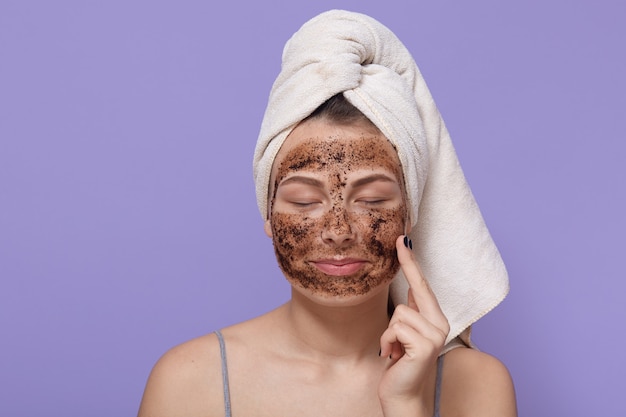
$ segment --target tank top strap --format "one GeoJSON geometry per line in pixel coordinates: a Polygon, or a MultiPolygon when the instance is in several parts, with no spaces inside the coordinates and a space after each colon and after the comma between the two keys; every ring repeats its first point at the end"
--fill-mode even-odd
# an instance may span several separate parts
{"type": "Polygon", "coordinates": [[[442,376],[443,364],[445,355],[440,355],[437,360],[437,371],[436,378],[435,395],[434,408],[434,412],[433,417],[440,417],[440,398],[441,394],[442,376]]]}
{"type": "Polygon", "coordinates": [[[225,417],[231,417],[231,407],[230,400],[229,383],[227,363],[225,343],[221,332],[218,330],[214,332],[216,334],[219,341],[221,360],[221,364],[223,387],[224,399],[225,413],[225,417]]]}

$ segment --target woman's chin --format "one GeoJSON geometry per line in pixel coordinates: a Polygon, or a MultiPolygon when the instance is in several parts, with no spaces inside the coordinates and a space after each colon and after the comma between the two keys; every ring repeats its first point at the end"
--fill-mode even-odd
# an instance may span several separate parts
{"type": "Polygon", "coordinates": [[[359,305],[384,294],[386,300],[391,279],[372,287],[368,287],[367,289],[361,288],[356,289],[352,287],[343,285],[331,286],[313,289],[304,287],[298,282],[291,282],[293,295],[297,294],[320,306],[333,307],[347,307],[359,305]]]}

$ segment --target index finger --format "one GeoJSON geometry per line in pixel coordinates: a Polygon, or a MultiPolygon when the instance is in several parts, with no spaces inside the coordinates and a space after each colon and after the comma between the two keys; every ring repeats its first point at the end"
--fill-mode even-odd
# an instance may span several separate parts
{"type": "Polygon", "coordinates": [[[406,236],[400,236],[396,241],[396,247],[401,268],[408,282],[410,288],[409,291],[418,307],[419,312],[435,325],[447,327],[447,320],[443,314],[435,295],[424,277],[411,249],[405,245],[405,238],[408,246],[410,242],[406,236]]]}

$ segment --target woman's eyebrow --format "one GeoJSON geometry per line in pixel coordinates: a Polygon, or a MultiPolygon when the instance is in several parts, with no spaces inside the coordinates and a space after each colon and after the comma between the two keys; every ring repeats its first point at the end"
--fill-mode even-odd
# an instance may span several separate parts
{"type": "Polygon", "coordinates": [[[396,179],[384,174],[376,173],[359,179],[354,181],[351,185],[354,188],[360,187],[377,181],[390,182],[397,183],[396,179]]]}
{"type": "Polygon", "coordinates": [[[283,180],[279,184],[279,186],[292,183],[298,183],[312,186],[321,188],[324,186],[323,182],[314,178],[309,177],[305,176],[299,176],[291,176],[283,180]]]}

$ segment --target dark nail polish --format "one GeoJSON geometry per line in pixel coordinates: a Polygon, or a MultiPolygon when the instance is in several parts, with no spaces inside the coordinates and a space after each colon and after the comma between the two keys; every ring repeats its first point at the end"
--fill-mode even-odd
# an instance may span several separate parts
{"type": "Polygon", "coordinates": [[[409,239],[407,235],[405,235],[403,240],[404,246],[408,248],[409,246],[409,239]]]}
{"type": "Polygon", "coordinates": [[[412,240],[410,239],[409,238],[408,245],[411,250],[413,249],[412,240]]]}
{"type": "Polygon", "coordinates": [[[381,348],[380,350],[379,348],[378,356],[380,357],[382,352],[381,348]]]}

